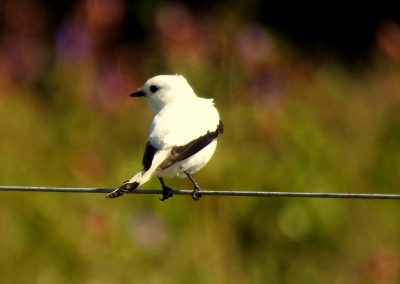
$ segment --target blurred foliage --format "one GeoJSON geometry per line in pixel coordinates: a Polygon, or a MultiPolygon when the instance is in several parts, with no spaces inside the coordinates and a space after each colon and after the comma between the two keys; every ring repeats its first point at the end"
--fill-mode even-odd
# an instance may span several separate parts
{"type": "MultiPolygon", "coordinates": [[[[39,25],[28,26],[25,21],[42,15],[26,0],[16,9],[9,3],[1,35],[0,90],[0,185],[13,185],[91,187],[115,187],[139,170],[146,137],[152,114],[144,101],[129,99],[127,94],[142,84],[147,77],[163,73],[183,73],[200,96],[214,97],[226,129],[212,161],[196,176],[204,188],[289,191],[398,193],[400,186],[400,28],[395,23],[387,22],[377,35],[377,43],[368,60],[352,69],[328,57],[316,61],[297,53],[295,47],[260,24],[248,21],[249,9],[240,14],[240,5],[231,10],[223,6],[207,17],[195,13],[182,4],[157,4],[147,20],[149,37],[141,44],[123,41],[117,44],[109,32],[119,30],[119,14],[124,8],[122,1],[80,1],[65,20],[53,42],[42,35],[46,29],[39,25]]],[[[188,197],[177,196],[161,203],[156,196],[125,196],[116,200],[107,200],[101,195],[2,192],[0,202],[0,282],[5,283],[326,283],[398,283],[400,279],[400,241],[399,206],[397,201],[384,201],[207,197],[196,203],[188,197]]],[[[189,181],[172,179],[167,182],[174,188],[190,187],[189,181]]],[[[146,184],[143,188],[159,188],[156,180],[146,184]]]]}

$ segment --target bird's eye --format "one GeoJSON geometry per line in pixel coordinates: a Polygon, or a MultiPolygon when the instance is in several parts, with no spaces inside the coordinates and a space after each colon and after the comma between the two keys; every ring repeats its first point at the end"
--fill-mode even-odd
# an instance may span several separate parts
{"type": "Polygon", "coordinates": [[[150,91],[153,93],[157,92],[159,89],[160,88],[155,85],[151,85],[150,87],[150,91]]]}

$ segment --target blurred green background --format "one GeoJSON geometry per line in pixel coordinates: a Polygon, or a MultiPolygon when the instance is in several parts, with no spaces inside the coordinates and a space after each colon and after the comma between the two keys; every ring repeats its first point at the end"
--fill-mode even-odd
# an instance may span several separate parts
{"type": "MultiPolygon", "coordinates": [[[[157,74],[184,74],[199,96],[214,97],[225,127],[213,159],[196,177],[204,188],[215,189],[268,190],[279,191],[400,193],[400,24],[390,18],[380,21],[378,27],[371,31],[374,40],[361,52],[342,57],[333,44],[330,49],[313,48],[291,39],[285,32],[265,24],[259,12],[269,6],[255,1],[239,1],[196,9],[193,3],[150,1],[127,2],[102,0],[64,1],[60,8],[48,1],[0,1],[0,185],[91,187],[114,188],[141,168],[141,159],[152,114],[145,101],[131,99],[127,95],[143,84],[146,79],[157,74]]],[[[176,196],[166,202],[160,202],[157,196],[131,195],[108,201],[100,194],[34,193],[2,192],[0,198],[0,283],[400,283],[400,203],[395,201],[249,198],[241,197],[205,197],[196,203],[188,196],[176,196]]],[[[170,179],[167,183],[174,188],[191,188],[187,180],[170,179]]],[[[142,188],[159,188],[158,180],[152,180],[142,188]]]]}

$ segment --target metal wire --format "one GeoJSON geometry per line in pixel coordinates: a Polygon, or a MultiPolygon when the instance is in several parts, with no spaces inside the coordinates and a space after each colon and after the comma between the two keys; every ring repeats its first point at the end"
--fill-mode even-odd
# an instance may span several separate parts
{"type": "MultiPolygon", "coordinates": [[[[271,197],[292,198],[325,198],[348,199],[400,199],[400,194],[388,194],[366,193],[336,193],[314,192],[282,192],[260,191],[227,190],[201,190],[198,192],[202,195],[225,196],[236,196],[259,197],[271,197]]],[[[0,186],[0,191],[29,192],[53,192],[76,193],[101,193],[105,194],[109,193],[114,189],[106,188],[83,188],[61,187],[49,187],[27,186],[0,186]]],[[[162,190],[146,189],[138,189],[131,192],[131,194],[161,194],[162,190]]],[[[192,190],[173,190],[173,195],[192,195],[192,190]]]]}

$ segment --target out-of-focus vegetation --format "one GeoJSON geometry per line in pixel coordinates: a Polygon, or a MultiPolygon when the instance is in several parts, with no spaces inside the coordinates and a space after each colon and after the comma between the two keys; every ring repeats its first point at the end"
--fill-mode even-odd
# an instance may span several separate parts
{"type": "MultiPolygon", "coordinates": [[[[163,4],[152,7],[136,7],[138,20],[149,25],[141,42],[117,41],[122,30],[121,16],[126,8],[121,1],[79,1],[63,20],[54,37],[48,37],[46,22],[52,15],[28,1],[8,1],[4,5],[0,44],[0,185],[13,185],[91,187],[114,187],[139,170],[146,137],[152,114],[144,101],[130,99],[126,95],[141,85],[147,77],[164,73],[177,73],[185,75],[198,94],[205,97],[214,97],[226,129],[212,160],[196,177],[205,188],[290,191],[399,193],[400,187],[400,25],[388,21],[378,30],[376,44],[367,60],[355,68],[343,65],[328,56],[318,61],[296,52],[296,46],[256,22],[247,20],[250,11],[224,6],[207,16],[200,16],[182,4],[163,4]]],[[[400,279],[400,202],[384,201],[207,197],[196,203],[189,197],[176,196],[166,202],[160,202],[156,196],[125,196],[116,200],[107,200],[101,195],[2,192],[0,198],[0,282],[7,283],[398,283],[400,279]]],[[[167,183],[175,188],[191,187],[188,181],[173,179],[167,183]]],[[[159,188],[158,181],[151,181],[143,188],[159,188]]]]}

